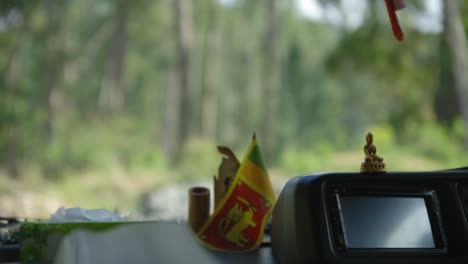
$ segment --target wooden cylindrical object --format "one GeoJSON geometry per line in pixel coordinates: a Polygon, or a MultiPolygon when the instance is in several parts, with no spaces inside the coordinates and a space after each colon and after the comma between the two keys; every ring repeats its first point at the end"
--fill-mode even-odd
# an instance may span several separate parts
{"type": "Polygon", "coordinates": [[[189,208],[188,217],[189,223],[195,233],[197,233],[203,225],[208,219],[210,214],[210,189],[203,187],[193,187],[188,190],[189,196],[189,208]]]}

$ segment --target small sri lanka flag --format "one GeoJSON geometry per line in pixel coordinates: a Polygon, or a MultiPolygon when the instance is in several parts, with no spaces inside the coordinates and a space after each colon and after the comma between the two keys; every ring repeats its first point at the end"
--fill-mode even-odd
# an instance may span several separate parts
{"type": "Polygon", "coordinates": [[[258,248],[262,242],[265,225],[272,212],[276,200],[272,185],[266,170],[255,135],[254,136],[248,150],[227,192],[209,219],[197,234],[202,243],[208,247],[215,250],[231,252],[245,252],[258,248]]]}

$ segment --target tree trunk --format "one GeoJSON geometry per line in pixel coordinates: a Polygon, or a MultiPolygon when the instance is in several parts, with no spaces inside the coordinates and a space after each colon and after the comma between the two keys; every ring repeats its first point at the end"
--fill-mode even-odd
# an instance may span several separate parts
{"type": "Polygon", "coordinates": [[[193,47],[194,39],[191,1],[181,0],[174,0],[173,5],[175,28],[176,54],[175,81],[174,87],[176,91],[169,91],[170,95],[174,97],[175,105],[168,105],[167,112],[175,111],[171,115],[175,120],[168,121],[174,124],[173,132],[176,133],[167,138],[173,141],[172,143],[166,143],[173,149],[169,150],[170,155],[170,163],[175,164],[180,161],[180,154],[187,139],[190,134],[192,116],[192,103],[191,101],[193,84],[192,77],[192,65],[193,47]]]}
{"type": "Polygon", "coordinates": [[[182,149],[190,133],[192,114],[192,103],[191,101],[193,85],[192,76],[192,58],[194,37],[193,28],[192,10],[191,1],[181,0],[175,0],[176,28],[177,56],[177,75],[178,87],[180,91],[178,102],[179,111],[178,138],[182,149]]]}
{"type": "Polygon", "coordinates": [[[212,0],[207,0],[208,10],[204,28],[201,64],[201,76],[200,87],[201,91],[200,95],[201,109],[200,128],[199,130],[201,135],[208,138],[215,138],[217,133],[217,88],[214,79],[218,76],[217,71],[220,65],[216,65],[218,61],[213,54],[216,50],[216,28],[217,22],[216,18],[217,12],[217,3],[212,0]]]}
{"type": "Polygon", "coordinates": [[[177,107],[178,98],[180,97],[178,88],[176,84],[176,75],[174,71],[169,72],[169,78],[164,98],[167,98],[164,102],[164,115],[163,120],[164,124],[162,128],[161,143],[162,148],[165,154],[168,158],[169,164],[175,164],[178,158],[180,150],[180,145],[177,136],[178,123],[179,115],[179,107],[177,107]]]}
{"type": "Polygon", "coordinates": [[[12,178],[16,179],[19,177],[18,166],[18,130],[16,124],[12,124],[8,129],[8,132],[7,137],[8,135],[7,152],[7,161],[6,159],[8,173],[12,178]]]}
{"type": "MultiPolygon", "coordinates": [[[[445,125],[445,126],[450,127],[454,121],[460,114],[459,102],[457,96],[457,92],[454,86],[454,78],[452,70],[452,61],[450,57],[451,53],[448,44],[447,31],[445,31],[443,36],[440,40],[440,45],[439,49],[440,57],[439,82],[437,86],[433,105],[437,120],[445,125]]],[[[444,21],[444,27],[446,27],[447,18],[444,21]]]]}
{"type": "Polygon", "coordinates": [[[20,44],[21,38],[17,38],[8,53],[9,54],[5,64],[1,72],[1,84],[5,88],[0,94],[0,96],[5,96],[0,99],[0,104],[4,104],[7,115],[7,117],[0,121],[0,130],[4,130],[6,142],[5,148],[0,150],[3,151],[4,155],[0,155],[0,162],[4,161],[9,176],[14,179],[19,178],[19,154],[20,150],[19,145],[19,135],[18,122],[20,118],[20,114],[17,108],[15,100],[8,100],[8,98],[12,98],[19,96],[16,88],[21,77],[22,65],[21,61],[17,56],[20,44]]]}
{"type": "MultiPolygon", "coordinates": [[[[64,71],[63,70],[65,63],[65,56],[64,33],[63,25],[65,24],[66,16],[66,3],[58,4],[53,1],[47,1],[44,7],[48,16],[48,26],[45,35],[45,47],[46,51],[44,60],[45,80],[45,87],[46,93],[45,102],[47,117],[44,126],[44,141],[45,151],[48,151],[48,147],[53,143],[57,115],[64,106],[64,92],[62,88],[64,71]]],[[[43,172],[46,177],[52,178],[56,176],[58,168],[56,164],[52,164],[50,160],[45,159],[43,162],[43,172]]]]}
{"type": "MultiPolygon", "coordinates": [[[[462,18],[459,11],[459,0],[449,0],[443,1],[444,5],[444,13],[446,21],[446,27],[448,44],[452,52],[452,66],[454,77],[455,88],[458,94],[459,105],[465,126],[468,126],[468,48],[467,37],[464,30],[462,18]]],[[[464,143],[466,148],[468,148],[468,134],[465,133],[464,143]]]]}
{"type": "Polygon", "coordinates": [[[275,134],[274,133],[273,118],[275,114],[276,102],[276,91],[277,84],[276,80],[277,76],[276,66],[277,62],[276,57],[277,25],[276,4],[276,0],[265,0],[266,14],[267,18],[266,33],[264,40],[263,54],[262,87],[263,112],[261,124],[262,124],[261,131],[261,139],[264,151],[265,160],[271,159],[273,151],[272,147],[275,134]]]}
{"type": "Polygon", "coordinates": [[[111,111],[111,113],[122,112],[125,107],[125,64],[127,40],[128,7],[129,9],[128,0],[118,0],[116,3],[114,21],[114,30],[112,38],[111,46],[107,64],[107,71],[102,88],[100,102],[103,109],[111,111]]]}

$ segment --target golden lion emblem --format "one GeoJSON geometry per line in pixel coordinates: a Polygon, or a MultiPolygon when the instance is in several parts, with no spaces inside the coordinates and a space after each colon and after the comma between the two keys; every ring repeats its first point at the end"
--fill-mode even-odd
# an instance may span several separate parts
{"type": "Polygon", "coordinates": [[[250,238],[246,237],[242,232],[249,227],[254,227],[257,225],[253,220],[254,213],[256,210],[250,203],[241,197],[237,196],[236,199],[248,206],[248,209],[246,210],[237,202],[229,211],[226,217],[219,222],[218,227],[217,233],[221,236],[230,242],[235,244],[240,247],[244,247],[246,243],[250,242],[250,238]],[[231,229],[227,230],[233,221],[235,223],[231,229]]]}

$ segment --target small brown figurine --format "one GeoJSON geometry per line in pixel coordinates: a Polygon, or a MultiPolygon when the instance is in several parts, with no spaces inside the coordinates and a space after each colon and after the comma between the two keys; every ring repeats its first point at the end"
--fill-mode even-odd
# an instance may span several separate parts
{"type": "Polygon", "coordinates": [[[366,140],[367,144],[364,147],[365,159],[363,163],[361,163],[361,172],[384,172],[386,171],[385,167],[385,163],[383,161],[384,159],[376,154],[377,153],[377,149],[375,145],[373,143],[373,135],[369,132],[366,136],[366,140]]]}

